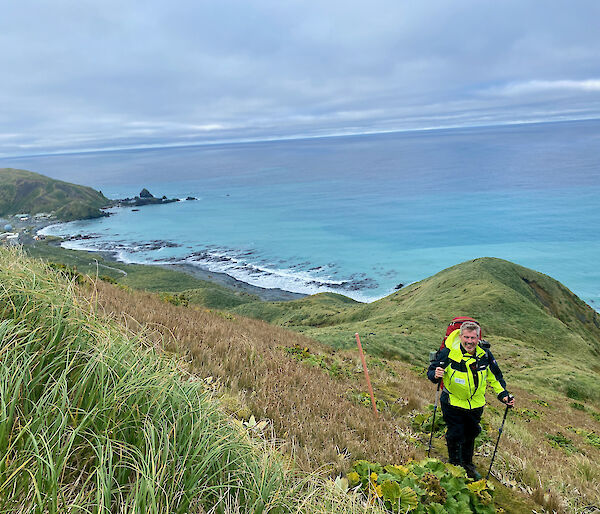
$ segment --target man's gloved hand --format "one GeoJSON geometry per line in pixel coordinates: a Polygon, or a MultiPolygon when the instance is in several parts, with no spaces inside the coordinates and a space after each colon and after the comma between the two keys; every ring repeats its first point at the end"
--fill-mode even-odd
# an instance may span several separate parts
{"type": "Polygon", "coordinates": [[[514,407],[515,403],[515,398],[514,396],[509,394],[509,395],[503,398],[502,401],[507,405],[510,407],[514,407]]]}

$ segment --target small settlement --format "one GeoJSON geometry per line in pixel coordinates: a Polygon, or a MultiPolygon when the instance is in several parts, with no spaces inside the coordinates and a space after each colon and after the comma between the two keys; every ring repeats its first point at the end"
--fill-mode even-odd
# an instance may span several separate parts
{"type": "Polygon", "coordinates": [[[20,213],[9,216],[7,219],[0,219],[0,244],[13,245],[21,243],[23,237],[30,237],[34,240],[38,240],[45,239],[45,236],[37,234],[37,230],[55,218],[54,214],[44,213],[38,213],[34,215],[27,213],[20,213]]]}

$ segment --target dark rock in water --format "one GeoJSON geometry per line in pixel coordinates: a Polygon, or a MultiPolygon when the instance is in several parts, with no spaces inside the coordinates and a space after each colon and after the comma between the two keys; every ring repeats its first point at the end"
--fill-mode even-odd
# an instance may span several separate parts
{"type": "Polygon", "coordinates": [[[152,196],[144,198],[136,196],[134,199],[129,198],[121,199],[112,201],[114,206],[123,207],[136,207],[148,205],[153,205],[170,203],[180,201],[177,198],[169,199],[165,196],[161,198],[156,198],[152,196]]]}
{"type": "Polygon", "coordinates": [[[132,212],[139,212],[139,209],[132,209],[132,212]]]}
{"type": "Polygon", "coordinates": [[[190,201],[197,200],[197,198],[190,196],[189,195],[186,199],[186,201],[190,201]]]}
{"type": "Polygon", "coordinates": [[[140,198],[154,198],[154,196],[145,188],[143,188],[139,195],[140,198]]]}
{"type": "Polygon", "coordinates": [[[404,284],[400,283],[394,287],[396,288],[394,289],[398,290],[404,287],[404,284]]]}

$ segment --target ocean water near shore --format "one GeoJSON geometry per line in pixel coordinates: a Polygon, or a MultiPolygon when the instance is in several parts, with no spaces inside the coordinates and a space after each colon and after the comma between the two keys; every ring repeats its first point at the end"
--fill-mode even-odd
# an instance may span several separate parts
{"type": "Polygon", "coordinates": [[[73,237],[64,246],[113,252],[123,261],[155,264],[184,263],[227,274],[253,285],[304,293],[332,290],[362,301],[371,301],[391,293],[396,286],[419,280],[459,262],[482,256],[501,257],[553,276],[598,310],[600,303],[600,120],[456,129],[325,138],[39,156],[3,159],[4,166],[25,168],[57,178],[95,187],[111,198],[133,196],[146,186],[153,194],[197,199],[162,205],[113,209],[111,217],[46,227],[45,233],[73,237]]]}

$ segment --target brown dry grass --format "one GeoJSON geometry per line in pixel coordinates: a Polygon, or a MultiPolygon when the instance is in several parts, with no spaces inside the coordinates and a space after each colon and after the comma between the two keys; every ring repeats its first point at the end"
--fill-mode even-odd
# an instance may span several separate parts
{"type": "Polygon", "coordinates": [[[386,414],[375,420],[370,410],[351,401],[348,393],[360,387],[358,378],[332,378],[321,370],[296,361],[284,351],[283,347],[310,347],[313,352],[332,353],[329,349],[313,340],[261,321],[235,317],[203,309],[179,307],[166,303],[153,294],[127,291],[99,281],[97,288],[99,310],[125,324],[131,331],[143,333],[163,349],[185,356],[189,371],[200,377],[212,377],[230,394],[238,396],[256,418],[270,420],[275,436],[282,441],[282,451],[294,454],[296,462],[302,469],[311,470],[327,465],[334,472],[345,470],[353,460],[363,458],[392,462],[400,462],[417,455],[398,433],[400,423],[386,414]]]}
{"type": "MultiPolygon", "coordinates": [[[[213,377],[220,386],[219,392],[235,397],[258,419],[268,419],[283,451],[294,456],[298,467],[311,471],[324,466],[332,473],[346,471],[353,460],[363,458],[388,463],[423,457],[426,449],[407,442],[416,435],[410,428],[408,414],[411,409],[422,409],[433,401],[435,388],[405,362],[380,360],[385,365],[370,368],[377,396],[393,401],[397,399],[403,407],[393,415],[387,412],[376,421],[369,409],[350,400],[350,392],[364,390],[360,361],[353,351],[338,352],[304,336],[263,322],[199,308],[173,306],[148,293],[130,292],[99,281],[95,291],[99,310],[123,323],[133,332],[142,332],[158,346],[185,358],[187,370],[198,378],[213,377]],[[312,353],[333,356],[355,372],[352,378],[333,378],[319,369],[294,360],[283,347],[309,347],[312,353]]],[[[585,412],[570,408],[568,398],[551,398],[549,407],[538,405],[535,395],[511,387],[518,399],[518,409],[509,416],[495,466],[495,476],[508,485],[545,505],[549,512],[580,512],[585,505],[600,504],[600,475],[597,464],[600,459],[600,450],[587,443],[583,437],[568,429],[572,427],[600,433],[600,423],[585,412]],[[568,455],[563,449],[551,447],[546,436],[560,431],[572,439],[579,452],[568,455]],[[539,417],[528,417],[527,411],[538,411],[539,417]]],[[[486,473],[503,411],[491,394],[486,416],[491,428],[491,439],[479,451],[476,462],[486,473]]],[[[433,456],[444,456],[444,441],[437,439],[433,456]]]]}

